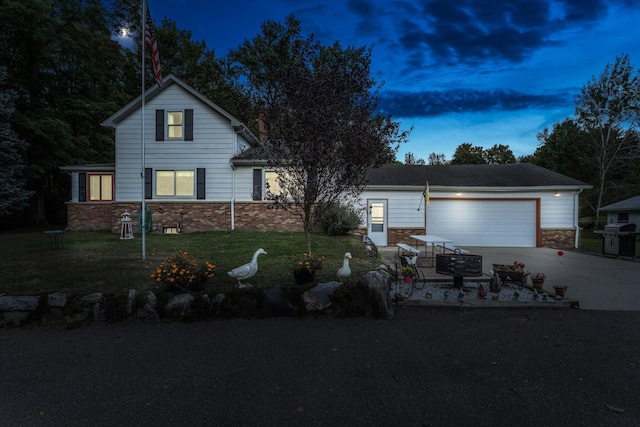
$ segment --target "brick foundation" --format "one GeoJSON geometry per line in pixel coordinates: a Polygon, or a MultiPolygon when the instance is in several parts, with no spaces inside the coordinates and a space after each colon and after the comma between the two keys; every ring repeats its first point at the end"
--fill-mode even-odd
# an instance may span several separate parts
{"type": "MultiPolygon", "coordinates": [[[[558,249],[573,249],[575,244],[575,229],[561,229],[557,230],[541,230],[541,247],[546,247],[558,249]]],[[[413,246],[416,242],[409,236],[414,235],[424,235],[424,228],[389,228],[387,237],[388,241],[388,246],[392,246],[398,243],[406,243],[413,246]]],[[[367,229],[359,229],[358,234],[367,235],[367,229]]]]}
{"type": "Polygon", "coordinates": [[[575,241],[576,229],[566,229],[550,230],[541,230],[541,247],[545,247],[559,249],[573,249],[575,246],[575,241]]]}
{"type": "MultiPolygon", "coordinates": [[[[200,203],[166,203],[150,201],[145,204],[150,207],[152,212],[152,226],[160,231],[165,227],[177,227],[179,222],[182,232],[225,231],[231,230],[231,203],[206,202],[200,203]]],[[[115,233],[119,233],[121,229],[120,217],[125,210],[131,214],[135,232],[141,206],[140,203],[67,203],[68,220],[67,231],[88,231],[109,230],[115,233]]],[[[274,204],[267,202],[240,202],[235,204],[235,229],[241,231],[269,231],[298,232],[303,231],[301,220],[296,214],[288,210],[276,209],[274,204]]]]}

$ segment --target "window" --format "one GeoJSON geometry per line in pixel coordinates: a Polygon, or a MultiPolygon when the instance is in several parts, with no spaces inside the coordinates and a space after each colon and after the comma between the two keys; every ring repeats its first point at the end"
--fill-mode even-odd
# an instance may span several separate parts
{"type": "Polygon", "coordinates": [[[89,201],[113,201],[113,174],[88,174],[88,197],[89,201]]]}
{"type": "Polygon", "coordinates": [[[156,141],[165,141],[165,139],[175,140],[194,141],[194,123],[194,109],[186,109],[182,111],[171,111],[165,112],[165,110],[159,109],[156,110],[155,137],[156,141]]]}
{"type": "Polygon", "coordinates": [[[265,200],[273,200],[276,196],[280,196],[283,191],[281,184],[278,179],[278,173],[274,171],[265,171],[265,189],[266,187],[265,196],[265,200]]]}
{"type": "Polygon", "coordinates": [[[175,171],[159,170],[161,171],[156,171],[156,196],[163,197],[193,197],[195,188],[195,175],[193,170],[175,171]]]}
{"type": "Polygon", "coordinates": [[[167,137],[170,139],[183,139],[183,111],[177,112],[167,112],[167,137]]]}
{"type": "Polygon", "coordinates": [[[617,214],[618,218],[618,223],[628,223],[629,221],[629,213],[627,212],[623,213],[619,213],[617,214]]]}

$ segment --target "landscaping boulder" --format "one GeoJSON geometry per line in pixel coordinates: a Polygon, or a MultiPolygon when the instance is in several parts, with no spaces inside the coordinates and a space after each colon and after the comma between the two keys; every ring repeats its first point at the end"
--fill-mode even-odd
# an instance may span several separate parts
{"type": "Polygon", "coordinates": [[[183,293],[176,295],[169,300],[164,309],[165,315],[173,318],[180,319],[189,311],[191,304],[195,298],[192,294],[188,293],[183,293]]]}
{"type": "Polygon", "coordinates": [[[261,312],[262,316],[267,317],[293,317],[298,315],[298,308],[291,304],[287,299],[282,289],[280,288],[271,288],[269,289],[264,289],[262,292],[265,298],[263,304],[261,312]]]}
{"type": "Polygon", "coordinates": [[[352,288],[354,308],[366,315],[371,315],[377,318],[383,318],[390,319],[394,317],[394,311],[392,302],[390,296],[390,291],[392,286],[392,282],[391,278],[388,274],[375,271],[371,271],[360,277],[355,284],[348,283],[352,288]]]}
{"type": "Polygon", "coordinates": [[[15,311],[33,311],[37,309],[39,304],[40,296],[2,296],[0,299],[0,311],[6,312],[15,311]]]}
{"type": "Polygon", "coordinates": [[[338,281],[331,281],[333,282],[321,283],[305,292],[304,291],[303,298],[307,312],[308,311],[315,311],[324,310],[332,305],[331,296],[340,285],[338,281]]]}

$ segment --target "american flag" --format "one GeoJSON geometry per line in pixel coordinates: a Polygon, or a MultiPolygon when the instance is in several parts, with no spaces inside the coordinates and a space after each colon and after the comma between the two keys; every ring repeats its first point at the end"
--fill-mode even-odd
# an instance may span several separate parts
{"type": "Polygon", "coordinates": [[[152,59],[154,71],[154,76],[157,83],[159,87],[163,87],[163,82],[160,63],[158,46],[156,38],[154,33],[153,24],[148,6],[147,6],[146,11],[146,15],[145,22],[146,20],[145,30],[145,44],[151,47],[152,59]]]}

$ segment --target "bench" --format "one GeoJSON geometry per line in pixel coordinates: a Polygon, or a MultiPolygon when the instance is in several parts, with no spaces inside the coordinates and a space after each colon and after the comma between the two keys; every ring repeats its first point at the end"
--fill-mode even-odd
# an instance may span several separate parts
{"type": "Polygon", "coordinates": [[[419,254],[420,252],[421,251],[409,245],[402,243],[398,243],[397,246],[401,249],[407,252],[409,252],[415,254],[419,254]]]}
{"type": "Polygon", "coordinates": [[[469,254],[469,251],[461,248],[459,248],[451,244],[447,243],[444,243],[436,245],[441,248],[443,252],[447,251],[447,250],[455,253],[464,254],[469,254]]]}

